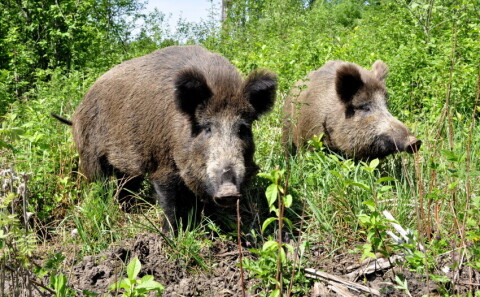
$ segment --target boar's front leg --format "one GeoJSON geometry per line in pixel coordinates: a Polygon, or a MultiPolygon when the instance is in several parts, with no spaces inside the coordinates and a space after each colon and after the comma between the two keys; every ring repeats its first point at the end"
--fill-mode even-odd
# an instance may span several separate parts
{"type": "Polygon", "coordinates": [[[151,182],[155,189],[157,196],[157,201],[160,206],[163,210],[165,214],[165,220],[163,224],[162,229],[165,233],[171,230],[176,230],[176,201],[178,189],[174,184],[170,183],[166,183],[158,181],[152,180],[151,182]]]}

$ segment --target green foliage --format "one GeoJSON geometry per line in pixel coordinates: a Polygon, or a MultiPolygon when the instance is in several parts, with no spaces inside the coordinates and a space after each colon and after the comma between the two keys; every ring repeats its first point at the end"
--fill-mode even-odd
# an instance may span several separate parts
{"type": "Polygon", "coordinates": [[[287,254],[296,256],[301,259],[306,246],[308,242],[303,242],[301,248],[299,245],[297,253],[291,244],[283,242],[282,238],[283,228],[283,223],[287,224],[290,230],[293,228],[292,222],[284,216],[285,209],[291,208],[292,202],[292,196],[286,193],[285,174],[285,170],[274,169],[269,173],[259,173],[258,176],[268,179],[271,183],[266,189],[265,193],[269,209],[269,211],[275,213],[276,217],[267,218],[262,225],[262,234],[272,222],[277,222],[278,232],[276,240],[270,238],[264,242],[261,249],[250,249],[259,258],[254,260],[246,258],[243,261],[243,267],[252,272],[254,276],[262,281],[262,296],[276,297],[281,295],[285,291],[287,295],[293,293],[297,294],[308,291],[306,287],[307,282],[304,276],[296,271],[298,263],[287,257],[287,254]]]}
{"type": "Polygon", "coordinates": [[[176,236],[171,243],[171,250],[170,254],[172,259],[179,260],[179,264],[188,267],[193,264],[197,265],[204,269],[207,268],[205,261],[200,253],[202,249],[212,244],[208,239],[200,240],[207,233],[202,225],[194,226],[189,217],[186,228],[185,228],[180,224],[176,236]]]}
{"type": "Polygon", "coordinates": [[[141,268],[141,264],[138,258],[134,257],[130,262],[127,267],[127,277],[110,286],[110,291],[117,291],[122,289],[123,291],[122,297],[141,297],[148,296],[147,294],[150,292],[156,292],[156,296],[161,296],[164,288],[161,284],[155,281],[153,275],[146,275],[139,279],[137,277],[140,272],[141,268]]]}
{"type": "Polygon", "coordinates": [[[117,195],[119,188],[115,182],[99,182],[90,185],[90,189],[85,191],[81,204],[77,205],[71,212],[71,218],[75,226],[76,234],[73,236],[82,244],[83,254],[89,254],[96,253],[103,250],[112,243],[126,237],[134,231],[130,229],[125,228],[121,225],[122,221],[126,219],[124,214],[119,208],[117,199],[117,195]]]}
{"type": "Polygon", "coordinates": [[[28,186],[28,175],[24,174],[18,174],[11,170],[0,170],[0,183],[2,186],[0,190],[0,260],[2,267],[2,271],[4,263],[11,263],[15,266],[19,266],[20,274],[23,268],[28,268],[31,264],[29,258],[31,256],[37,241],[36,237],[31,228],[28,228],[28,216],[32,214],[25,213],[23,205],[26,198],[28,186]]]}
{"type": "Polygon", "coordinates": [[[51,275],[50,280],[50,286],[54,289],[55,293],[54,297],[64,297],[75,296],[75,291],[67,287],[67,278],[62,273],[55,275],[51,275]]]}
{"type": "Polygon", "coordinates": [[[110,66],[113,61],[119,62],[118,56],[126,52],[126,46],[133,24],[133,20],[139,17],[139,10],[143,7],[138,1],[110,0],[106,1],[90,0],[78,2],[73,0],[61,1],[47,0],[49,1],[9,1],[0,3],[0,71],[0,89],[7,94],[14,94],[6,97],[0,96],[1,116],[6,110],[7,104],[23,97],[25,92],[29,91],[38,80],[49,81],[49,71],[58,67],[68,70],[78,69],[91,66],[100,67],[110,66]],[[128,22],[128,18],[132,18],[132,23],[128,22]]]}

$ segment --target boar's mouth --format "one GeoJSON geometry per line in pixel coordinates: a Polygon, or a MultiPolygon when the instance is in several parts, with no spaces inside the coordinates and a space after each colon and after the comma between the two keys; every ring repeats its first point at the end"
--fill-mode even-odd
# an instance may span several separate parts
{"type": "Polygon", "coordinates": [[[237,200],[241,198],[241,194],[238,190],[237,186],[230,182],[226,182],[221,185],[216,193],[213,197],[213,202],[214,200],[215,204],[221,207],[230,207],[234,206],[237,200]]]}
{"type": "Polygon", "coordinates": [[[405,151],[410,154],[417,153],[421,146],[422,142],[422,141],[415,138],[412,141],[405,146],[405,151]]]}
{"type": "Polygon", "coordinates": [[[392,138],[387,135],[381,135],[377,137],[371,146],[368,155],[368,159],[372,159],[377,158],[382,159],[388,156],[388,155],[400,152],[406,152],[410,154],[416,153],[420,148],[422,141],[417,139],[413,136],[409,136],[407,140],[402,142],[397,142],[392,138]]]}

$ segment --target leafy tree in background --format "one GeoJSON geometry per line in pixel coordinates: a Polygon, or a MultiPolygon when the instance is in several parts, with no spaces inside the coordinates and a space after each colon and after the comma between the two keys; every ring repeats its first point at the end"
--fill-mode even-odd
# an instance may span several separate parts
{"type": "Polygon", "coordinates": [[[118,60],[118,56],[127,52],[127,47],[135,20],[141,16],[139,12],[143,8],[143,4],[136,0],[53,0],[37,1],[7,0],[0,2],[0,115],[5,112],[7,104],[18,98],[22,98],[27,91],[31,89],[37,79],[49,79],[49,71],[59,67],[67,71],[89,67],[106,67],[118,60]]]}

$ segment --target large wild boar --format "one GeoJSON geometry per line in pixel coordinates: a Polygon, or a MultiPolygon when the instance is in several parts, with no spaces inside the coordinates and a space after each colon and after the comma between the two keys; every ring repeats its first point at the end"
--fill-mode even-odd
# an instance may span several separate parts
{"type": "MultiPolygon", "coordinates": [[[[176,207],[183,203],[181,195],[186,191],[202,199],[212,199],[218,205],[229,206],[240,197],[243,185],[259,169],[253,160],[254,146],[251,124],[261,115],[269,111],[274,104],[277,82],[275,75],[265,70],[254,71],[244,81],[235,67],[222,56],[208,51],[200,46],[173,46],[156,51],[150,54],[121,63],[101,76],[89,90],[76,110],[72,119],[74,141],[79,153],[81,170],[90,180],[113,174],[133,177],[145,175],[153,185],[158,196],[158,201],[165,211],[170,223],[174,223],[176,207]]],[[[69,122],[57,116],[62,121],[69,122]]]]}
{"type": "Polygon", "coordinates": [[[381,61],[375,61],[370,72],[356,64],[342,61],[330,61],[317,70],[310,72],[306,79],[297,83],[287,99],[284,108],[286,118],[284,128],[283,140],[285,144],[293,143],[293,149],[303,146],[315,135],[324,134],[323,143],[331,150],[351,158],[360,159],[383,158],[395,152],[402,152],[415,153],[420,147],[421,141],[414,137],[406,126],[390,114],[387,108],[387,93],[385,82],[388,71],[387,65],[381,61]]]}

